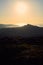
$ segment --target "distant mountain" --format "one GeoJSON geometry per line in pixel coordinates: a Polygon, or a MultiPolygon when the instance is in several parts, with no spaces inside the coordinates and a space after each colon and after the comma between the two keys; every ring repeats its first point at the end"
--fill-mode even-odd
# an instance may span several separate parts
{"type": "Polygon", "coordinates": [[[43,24],[39,24],[38,26],[43,27],[43,24]]]}
{"type": "Polygon", "coordinates": [[[18,25],[6,24],[0,24],[0,28],[8,28],[13,27],[17,27],[18,25]]]}
{"type": "Polygon", "coordinates": [[[6,26],[7,25],[0,24],[0,28],[5,28],[6,26]]]}
{"type": "Polygon", "coordinates": [[[43,27],[39,27],[31,25],[27,24],[29,25],[26,25],[22,27],[18,27],[14,28],[16,27],[10,28],[0,28],[0,37],[5,37],[6,36],[11,37],[15,37],[19,36],[24,37],[36,37],[43,36],[43,27]]]}

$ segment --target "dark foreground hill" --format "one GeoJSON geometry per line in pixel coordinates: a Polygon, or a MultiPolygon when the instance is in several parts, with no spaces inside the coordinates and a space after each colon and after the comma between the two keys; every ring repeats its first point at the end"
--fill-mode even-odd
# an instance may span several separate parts
{"type": "Polygon", "coordinates": [[[23,65],[21,64],[26,65],[43,65],[43,38],[41,38],[41,37],[36,39],[35,37],[33,38],[26,38],[28,39],[24,38],[19,38],[21,37],[14,39],[16,38],[10,38],[6,37],[1,39],[0,40],[0,65],[2,64],[3,65],[3,64],[6,65],[23,65]]]}
{"type": "Polygon", "coordinates": [[[43,28],[38,27],[36,26],[28,25],[23,27],[18,28],[20,27],[16,28],[1,28],[0,31],[0,65],[4,65],[2,64],[7,65],[43,65],[43,28]]]}

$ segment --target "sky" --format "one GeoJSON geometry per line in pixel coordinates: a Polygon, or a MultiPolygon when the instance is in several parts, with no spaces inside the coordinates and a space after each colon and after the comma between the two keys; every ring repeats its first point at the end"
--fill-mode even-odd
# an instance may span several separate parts
{"type": "Polygon", "coordinates": [[[8,24],[21,25],[21,26],[26,24],[30,24],[34,25],[43,26],[43,0],[0,0],[0,24],[8,24]],[[20,6],[21,6],[21,7],[20,8],[20,6]],[[23,9],[23,10],[22,11],[22,9],[23,9]]]}

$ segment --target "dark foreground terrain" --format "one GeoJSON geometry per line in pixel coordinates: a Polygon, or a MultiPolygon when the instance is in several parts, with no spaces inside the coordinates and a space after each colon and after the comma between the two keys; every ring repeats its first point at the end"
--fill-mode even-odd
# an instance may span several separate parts
{"type": "Polygon", "coordinates": [[[13,37],[2,37],[4,38],[0,38],[0,65],[23,65],[21,64],[26,65],[43,65],[43,37],[39,37],[27,38],[18,37],[14,38],[15,37],[11,38],[13,37]]]}

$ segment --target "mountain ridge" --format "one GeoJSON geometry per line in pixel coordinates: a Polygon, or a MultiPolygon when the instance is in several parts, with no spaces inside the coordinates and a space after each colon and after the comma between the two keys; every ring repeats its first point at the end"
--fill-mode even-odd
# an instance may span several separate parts
{"type": "Polygon", "coordinates": [[[0,31],[0,37],[5,37],[3,36],[11,37],[9,36],[14,37],[20,36],[23,37],[37,37],[35,36],[39,37],[37,36],[43,36],[43,27],[34,26],[29,24],[26,25],[22,27],[18,27],[6,28],[1,28],[0,31]]]}

